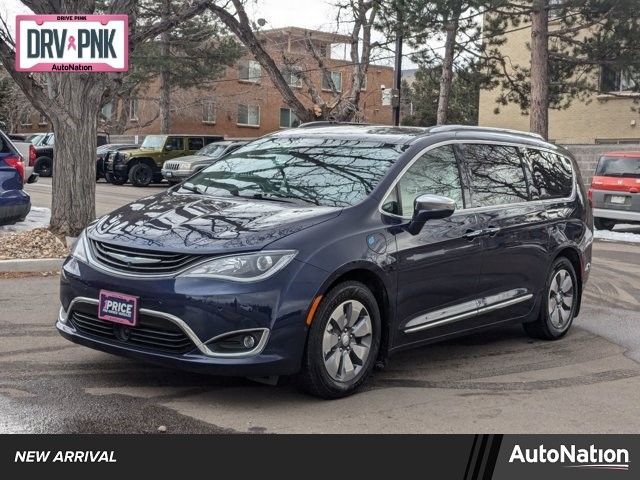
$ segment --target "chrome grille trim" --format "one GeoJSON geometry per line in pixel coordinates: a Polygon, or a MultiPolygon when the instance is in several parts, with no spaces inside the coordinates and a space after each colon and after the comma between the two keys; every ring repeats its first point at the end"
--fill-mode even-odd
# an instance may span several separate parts
{"type": "Polygon", "coordinates": [[[163,164],[163,169],[168,170],[178,170],[180,166],[180,163],[178,162],[165,162],[164,166],[163,164]]]}
{"type": "Polygon", "coordinates": [[[96,266],[121,275],[147,278],[172,277],[200,263],[208,260],[207,256],[160,252],[125,247],[109,244],[88,238],[89,255],[96,266]]]}
{"type": "MultiPolygon", "coordinates": [[[[261,354],[265,347],[270,336],[270,329],[266,328],[261,329],[259,328],[250,331],[262,330],[263,332],[261,339],[253,350],[247,352],[233,353],[218,353],[210,350],[206,343],[212,342],[221,337],[231,335],[245,331],[246,330],[231,331],[202,342],[193,330],[180,318],[170,314],[149,309],[140,308],[139,312],[141,315],[154,316],[171,322],[180,328],[202,354],[209,357],[226,358],[245,358],[261,354]]],[[[74,311],[74,307],[79,304],[86,304],[98,307],[99,303],[98,299],[86,297],[75,297],[69,304],[68,311],[61,306],[59,312],[57,326],[59,329],[72,334],[77,332],[74,327],[70,324],[71,315],[74,311]]]]}

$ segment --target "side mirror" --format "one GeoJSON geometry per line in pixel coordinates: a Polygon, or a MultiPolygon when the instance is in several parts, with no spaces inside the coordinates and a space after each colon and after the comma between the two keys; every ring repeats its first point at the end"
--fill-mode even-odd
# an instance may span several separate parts
{"type": "Polygon", "coordinates": [[[169,145],[165,146],[165,151],[172,151],[173,149],[172,145],[169,145]]]}
{"type": "Polygon", "coordinates": [[[414,213],[412,219],[406,229],[413,235],[418,234],[422,229],[426,221],[430,220],[447,218],[453,214],[456,206],[455,201],[447,197],[436,195],[427,194],[417,197],[414,203],[414,213]]]}

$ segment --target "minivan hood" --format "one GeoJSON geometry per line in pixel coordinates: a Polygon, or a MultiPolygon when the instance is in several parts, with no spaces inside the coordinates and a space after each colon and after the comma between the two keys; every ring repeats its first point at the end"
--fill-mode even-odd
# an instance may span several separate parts
{"type": "Polygon", "coordinates": [[[128,247],[185,253],[216,254],[233,251],[259,250],[279,239],[340,215],[342,208],[298,205],[269,201],[234,199],[167,192],[137,200],[101,218],[88,233],[90,239],[128,247]]]}

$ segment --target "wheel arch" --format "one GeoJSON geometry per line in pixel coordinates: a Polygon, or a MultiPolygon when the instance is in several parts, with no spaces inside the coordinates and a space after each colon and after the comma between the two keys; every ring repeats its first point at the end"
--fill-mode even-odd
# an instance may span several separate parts
{"type": "Polygon", "coordinates": [[[326,279],[316,294],[316,298],[320,295],[324,296],[328,292],[337,285],[349,281],[356,281],[362,283],[370,289],[376,299],[381,317],[381,323],[382,327],[380,349],[378,358],[387,358],[391,340],[391,331],[392,320],[395,314],[393,306],[393,301],[390,296],[390,287],[384,282],[385,273],[381,268],[376,265],[369,262],[354,262],[339,269],[326,279]]]}
{"type": "Polygon", "coordinates": [[[579,251],[575,246],[565,245],[556,252],[553,258],[552,263],[556,261],[558,258],[563,257],[567,259],[572,264],[578,281],[578,285],[579,293],[577,297],[578,303],[575,315],[577,317],[580,311],[583,291],[583,269],[581,257],[579,251]]]}
{"type": "Polygon", "coordinates": [[[127,162],[127,174],[131,169],[135,164],[143,163],[148,165],[153,169],[154,173],[158,169],[158,167],[154,160],[150,157],[134,157],[127,162]]]}

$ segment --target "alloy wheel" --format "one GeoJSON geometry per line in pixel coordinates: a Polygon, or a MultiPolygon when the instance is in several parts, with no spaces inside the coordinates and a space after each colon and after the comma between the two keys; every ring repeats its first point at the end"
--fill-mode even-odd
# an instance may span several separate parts
{"type": "Polygon", "coordinates": [[[573,306],[575,299],[575,291],[573,279],[570,273],[566,269],[561,269],[556,272],[550,285],[548,297],[548,311],[551,324],[557,329],[562,330],[567,326],[571,318],[573,306]]]}
{"type": "Polygon", "coordinates": [[[372,322],[369,312],[363,304],[355,300],[348,300],[337,306],[331,314],[323,335],[323,343],[322,348],[324,364],[328,374],[336,381],[347,382],[358,376],[365,365],[371,349],[372,335],[372,322]]]}

